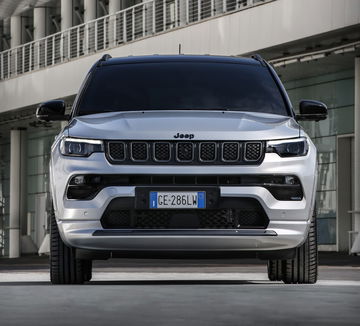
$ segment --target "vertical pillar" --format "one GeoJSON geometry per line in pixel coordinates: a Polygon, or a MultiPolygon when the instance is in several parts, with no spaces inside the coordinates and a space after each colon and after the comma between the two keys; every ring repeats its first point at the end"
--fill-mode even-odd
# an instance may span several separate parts
{"type": "Polygon", "coordinates": [[[84,0],[84,21],[85,23],[94,19],[96,19],[97,14],[97,0],[84,0]]]}
{"type": "Polygon", "coordinates": [[[3,28],[3,20],[0,20],[0,52],[3,51],[4,51],[3,38],[4,33],[3,28]]]}
{"type": "Polygon", "coordinates": [[[185,0],[181,1],[182,0],[178,1],[178,8],[175,9],[178,10],[178,20],[179,20],[178,24],[181,26],[183,26],[187,24],[188,22],[188,16],[189,0],[185,0]]]}
{"type": "Polygon", "coordinates": [[[120,0],[109,0],[109,13],[110,15],[115,13],[121,10],[122,9],[121,6],[120,0]]]}
{"type": "Polygon", "coordinates": [[[117,31],[118,26],[116,24],[116,17],[113,15],[117,12],[121,10],[121,5],[120,0],[110,0],[109,3],[109,15],[112,15],[109,20],[109,24],[108,37],[109,44],[113,44],[115,47],[117,44],[117,36],[119,33],[119,31],[117,31]]]}
{"type": "Polygon", "coordinates": [[[21,45],[22,37],[22,27],[21,16],[11,16],[10,23],[11,43],[11,48],[21,45]]]}
{"type": "Polygon", "coordinates": [[[354,114],[354,152],[355,150],[354,157],[354,205],[353,209],[354,213],[354,231],[358,232],[352,248],[351,249],[351,253],[360,253],[360,57],[355,57],[355,91],[354,114]]]}
{"type": "Polygon", "coordinates": [[[44,7],[35,7],[33,12],[33,16],[34,36],[34,40],[37,40],[45,37],[46,35],[46,8],[44,7]]]}
{"type": "Polygon", "coordinates": [[[61,0],[61,30],[64,30],[69,28],[72,27],[73,23],[73,0],[61,0]]]}
{"type": "Polygon", "coordinates": [[[11,131],[10,173],[10,206],[9,211],[10,215],[9,230],[9,258],[15,258],[20,257],[21,247],[21,226],[26,232],[26,222],[24,223],[26,219],[26,207],[25,202],[26,204],[25,173],[25,157],[24,153],[26,148],[25,143],[26,138],[24,136],[25,130],[16,129],[11,131]]]}

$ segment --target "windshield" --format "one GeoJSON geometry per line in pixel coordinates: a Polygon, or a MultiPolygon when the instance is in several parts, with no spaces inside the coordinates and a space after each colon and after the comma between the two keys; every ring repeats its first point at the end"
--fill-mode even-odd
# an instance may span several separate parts
{"type": "Polygon", "coordinates": [[[159,62],[155,63],[132,63],[103,66],[96,69],[88,85],[81,96],[79,105],[76,114],[81,115],[117,111],[173,110],[223,110],[261,112],[282,115],[289,115],[279,89],[267,68],[262,66],[236,63],[200,62],[159,62]]]}

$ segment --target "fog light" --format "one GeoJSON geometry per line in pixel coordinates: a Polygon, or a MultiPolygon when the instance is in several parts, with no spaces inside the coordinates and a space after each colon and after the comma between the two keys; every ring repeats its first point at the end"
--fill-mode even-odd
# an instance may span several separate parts
{"type": "Polygon", "coordinates": [[[85,178],[85,176],[81,175],[77,176],[75,176],[73,180],[74,184],[78,185],[82,185],[86,183],[85,178]]]}
{"type": "Polygon", "coordinates": [[[285,176],[285,184],[292,185],[297,184],[297,182],[296,177],[292,176],[285,176]]]}

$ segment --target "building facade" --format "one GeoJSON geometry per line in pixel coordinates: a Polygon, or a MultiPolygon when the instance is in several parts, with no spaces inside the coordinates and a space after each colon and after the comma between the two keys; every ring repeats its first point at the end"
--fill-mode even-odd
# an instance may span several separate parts
{"type": "Polygon", "coordinates": [[[43,251],[48,227],[47,221],[50,208],[48,164],[50,148],[54,137],[62,127],[60,123],[39,123],[34,117],[36,106],[42,101],[64,98],[70,108],[82,81],[92,64],[105,53],[117,56],[156,54],[209,54],[243,56],[259,53],[272,64],[283,81],[296,111],[300,99],[315,99],[327,103],[330,117],[321,123],[306,122],[302,124],[314,141],[319,153],[317,201],[318,217],[318,237],[321,250],[348,251],[359,241],[360,215],[360,0],[137,0],[0,0],[0,255],[13,257],[9,243],[20,238],[19,249],[23,254],[43,251]]]}

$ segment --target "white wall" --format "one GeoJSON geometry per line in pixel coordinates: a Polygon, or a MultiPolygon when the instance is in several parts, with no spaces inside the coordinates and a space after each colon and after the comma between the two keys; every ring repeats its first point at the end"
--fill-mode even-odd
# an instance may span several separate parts
{"type": "Polygon", "coordinates": [[[65,64],[61,64],[0,82],[0,113],[10,110],[36,104],[46,100],[68,96],[76,93],[86,73],[94,62],[104,53],[109,53],[113,56],[142,55],[151,54],[178,54],[178,44],[182,43],[182,52],[186,54],[210,54],[237,55],[252,52],[336,30],[354,25],[360,24],[360,0],[278,0],[275,1],[193,25],[168,32],[131,43],[104,52],[74,60],[65,64]]]}

